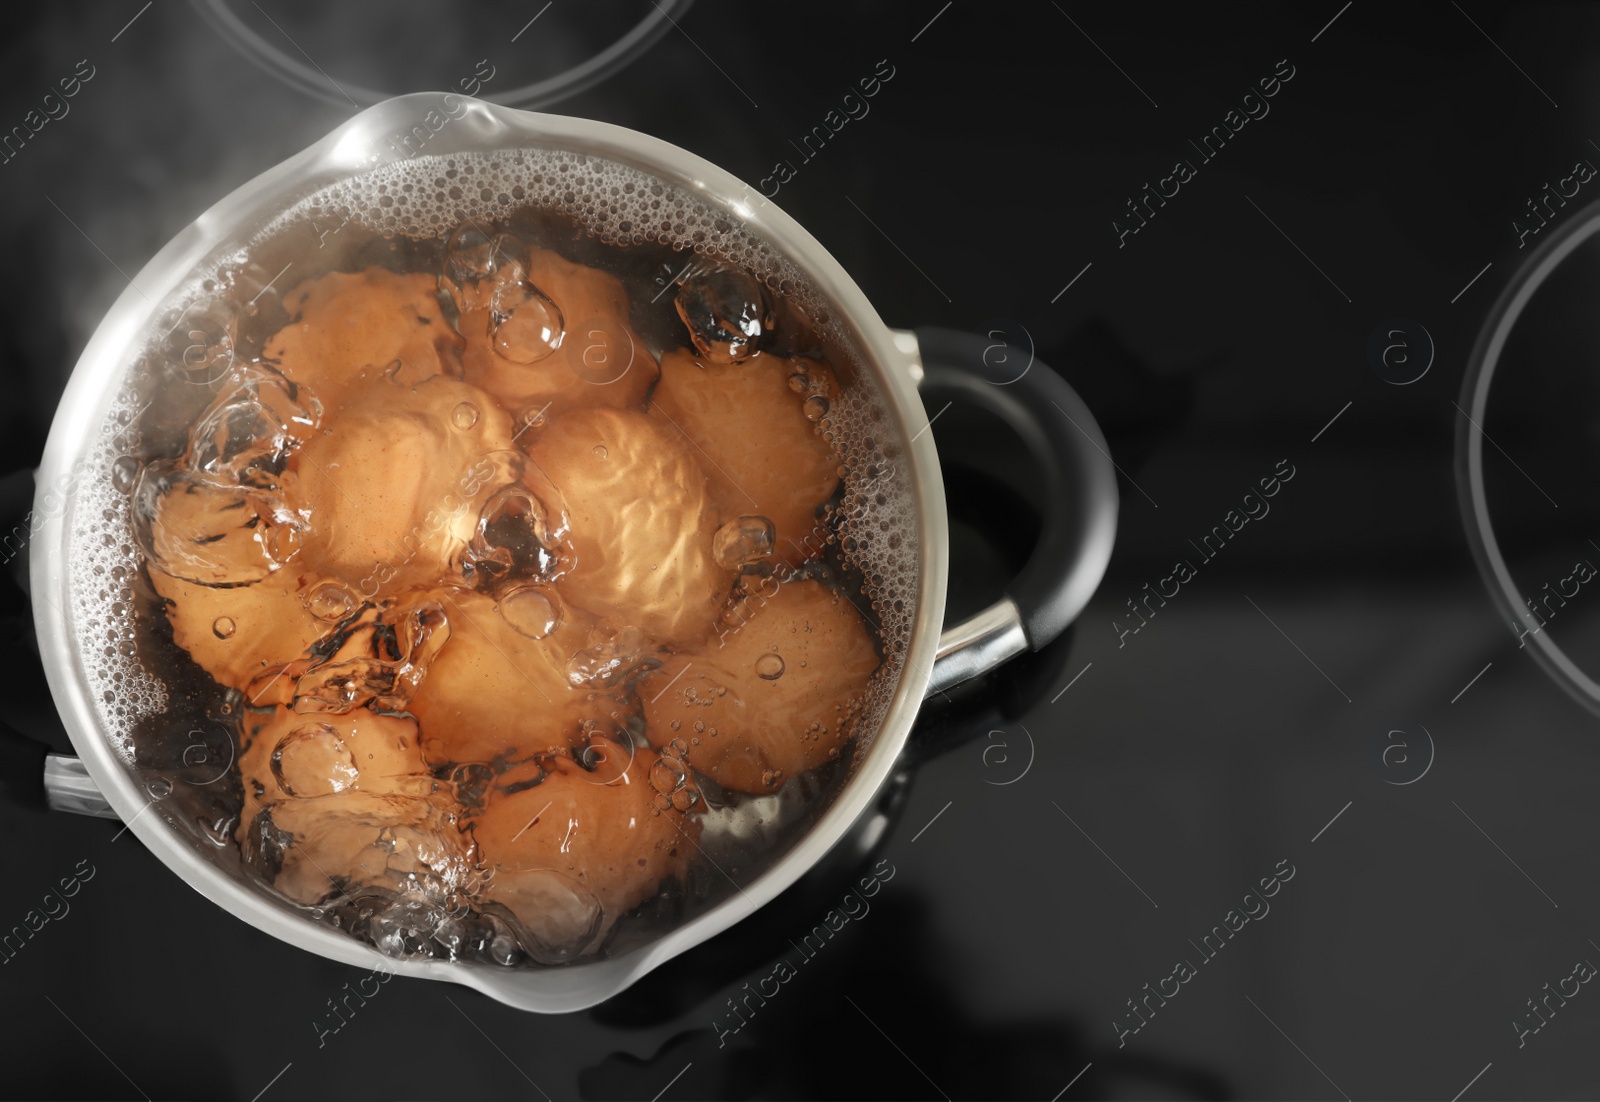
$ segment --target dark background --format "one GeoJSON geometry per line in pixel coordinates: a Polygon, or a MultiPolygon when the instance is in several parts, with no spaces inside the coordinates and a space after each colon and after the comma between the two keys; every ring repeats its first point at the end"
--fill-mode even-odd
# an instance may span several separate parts
{"type": "MultiPolygon", "coordinates": [[[[22,1098],[563,1097],[1456,1098],[1597,1098],[1600,995],[1585,987],[1535,1034],[1526,1002],[1599,955],[1599,723],[1518,649],[1467,552],[1452,466],[1462,371],[1489,308],[1527,253],[1512,226],[1528,200],[1583,158],[1600,164],[1596,8],[1576,5],[1257,5],[739,4],[701,0],[638,61],[552,109],[649,131],[757,183],[783,158],[796,164],[776,199],[840,259],[890,323],[1022,333],[1095,409],[1123,475],[1120,532],[1109,576],[1071,637],[956,705],[931,708],[881,854],[897,870],[871,907],[723,1046],[711,1023],[837,900],[849,881],[810,885],[598,1009],[553,1019],[515,1012],[466,989],[397,978],[319,1047],[326,1002],[362,976],[249,929],[190,890],[113,823],[0,805],[0,927],[11,927],[83,859],[96,870],[61,917],[0,969],[0,1092],[22,1098]],[[1295,470],[1271,506],[1135,635],[1126,606],[1283,459],[1295,470]],[[1270,905],[1135,1035],[1125,1002],[1156,982],[1283,860],[1296,871],[1270,905]],[[1426,328],[1437,350],[1429,373],[1406,387],[1384,382],[1368,357],[1368,336],[1395,317],[1426,328]],[[1188,148],[1283,59],[1296,73],[1210,164],[1188,148]],[[791,146],[884,59],[896,74],[809,164],[791,146]],[[1181,157],[1200,171],[1124,248],[1111,222],[1181,157]]],[[[298,89],[266,72],[179,0],[13,8],[0,47],[0,130],[9,129],[84,58],[96,75],[0,172],[0,370],[0,501],[16,523],[64,380],[97,320],[149,256],[211,203],[353,114],[335,88],[298,89]]],[[[450,86],[486,57],[498,68],[487,94],[559,72],[649,12],[649,5],[314,4],[268,0],[233,8],[265,38],[340,80],[395,92],[450,86]]],[[[1002,433],[969,409],[949,408],[934,427],[960,519],[954,604],[969,610],[995,594],[1034,522],[1025,475],[1014,498],[956,469],[961,455],[1008,456],[1002,433]]],[[[1506,417],[1494,440],[1550,501],[1521,486],[1518,534],[1565,565],[1590,534],[1594,480],[1558,456],[1589,454],[1567,420],[1506,417]]],[[[7,582],[4,686],[14,726],[57,739],[21,591],[7,582]]],[[[1547,237],[1600,187],[1598,177],[1541,232],[1547,237]]],[[[1560,367],[1581,378],[1588,342],[1560,367]]]]}

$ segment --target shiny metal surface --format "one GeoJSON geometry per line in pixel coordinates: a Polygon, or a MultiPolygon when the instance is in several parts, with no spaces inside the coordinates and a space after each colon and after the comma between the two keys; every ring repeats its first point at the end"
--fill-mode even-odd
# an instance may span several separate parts
{"type": "Polygon", "coordinates": [[[53,810],[111,819],[119,818],[90,775],[80,758],[52,753],[46,756],[43,771],[47,805],[53,810]]]}
{"type": "Polygon", "coordinates": [[[1006,661],[1028,651],[1029,645],[1018,608],[1009,596],[1004,598],[963,622],[941,632],[933,673],[926,693],[930,697],[990,671],[1006,661]]]}

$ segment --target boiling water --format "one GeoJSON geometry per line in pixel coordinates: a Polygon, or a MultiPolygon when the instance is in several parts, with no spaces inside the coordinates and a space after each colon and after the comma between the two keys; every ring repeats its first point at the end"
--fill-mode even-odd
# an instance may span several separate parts
{"type": "Polygon", "coordinates": [[[842,324],[800,274],[730,216],[630,168],[564,152],[527,150],[407,161],[323,190],[217,257],[159,311],[108,410],[70,514],[71,612],[104,728],[171,825],[266,892],[391,953],[552,965],[642,945],[733,893],[789,848],[829,804],[880,724],[902,666],[918,584],[914,515],[898,443],[842,324]]]}

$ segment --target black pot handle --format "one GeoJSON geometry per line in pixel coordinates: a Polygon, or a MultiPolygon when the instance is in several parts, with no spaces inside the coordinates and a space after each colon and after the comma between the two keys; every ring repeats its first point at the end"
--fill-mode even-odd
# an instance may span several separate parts
{"type": "Polygon", "coordinates": [[[1027,562],[1002,599],[966,621],[943,631],[928,690],[930,696],[984,673],[1023,651],[1040,649],[1061,634],[1087,604],[1104,575],[1114,543],[1118,505],[1115,468],[1097,423],[1075,391],[1053,370],[1035,358],[1025,365],[991,338],[947,329],[923,328],[914,332],[921,356],[923,391],[949,393],[954,402],[969,402],[1001,418],[1018,434],[1033,458],[1036,469],[1014,472],[1020,485],[1043,485],[1046,507],[1037,544],[1027,562]]]}

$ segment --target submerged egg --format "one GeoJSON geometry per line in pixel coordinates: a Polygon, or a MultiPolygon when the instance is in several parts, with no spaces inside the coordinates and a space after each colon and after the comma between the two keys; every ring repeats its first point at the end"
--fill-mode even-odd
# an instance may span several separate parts
{"type": "Polygon", "coordinates": [[[681,876],[694,850],[700,826],[674,810],[662,811],[653,804],[659,760],[651,749],[634,751],[612,739],[594,738],[581,759],[571,754],[553,755],[508,776],[500,789],[490,795],[484,810],[471,824],[471,832],[484,864],[494,870],[488,889],[489,897],[508,906],[535,940],[536,951],[561,950],[568,959],[585,951],[591,938],[602,937],[625,912],[654,895],[663,879],[681,876]],[[593,899],[597,912],[581,904],[593,899]]]}
{"type": "MultiPolygon", "coordinates": [[[[818,509],[832,496],[838,484],[839,457],[832,444],[819,435],[787,384],[794,362],[759,355],[742,365],[720,366],[683,350],[662,357],[662,379],[651,397],[651,415],[692,443],[712,488],[719,515],[724,521],[743,516],[761,516],[773,524],[773,565],[795,565],[817,555],[828,536],[818,518],[818,509]]],[[[821,364],[811,366],[821,380],[828,375],[821,364]]]]}
{"type": "Polygon", "coordinates": [[[675,724],[692,720],[695,731],[705,729],[708,735],[682,755],[687,762],[725,788],[748,793],[768,792],[783,780],[822,765],[850,739],[871,676],[881,662],[869,631],[849,599],[812,580],[795,580],[764,591],[731,610],[714,644],[670,658],[642,681],[640,690],[650,737],[658,744],[671,740],[675,724]]]}
{"type": "Polygon", "coordinates": [[[639,405],[659,375],[656,360],[630,326],[627,295],[616,276],[570,262],[553,251],[519,244],[510,251],[512,261],[499,260],[493,276],[484,278],[475,296],[458,299],[460,332],[463,338],[462,377],[513,410],[537,410],[547,416],[589,404],[628,409],[639,405]]]}
{"type": "Polygon", "coordinates": [[[567,501],[574,565],[559,582],[566,601],[598,616],[637,626],[645,635],[662,642],[695,640],[707,634],[733,579],[711,557],[716,520],[706,478],[694,456],[693,445],[668,426],[641,413],[591,407],[558,416],[529,449],[529,456],[567,501]]]}

